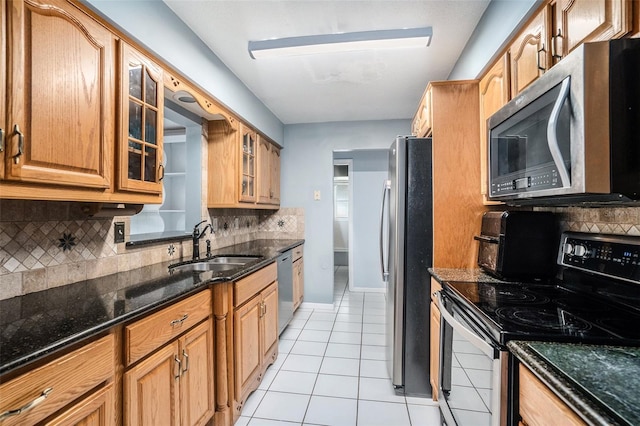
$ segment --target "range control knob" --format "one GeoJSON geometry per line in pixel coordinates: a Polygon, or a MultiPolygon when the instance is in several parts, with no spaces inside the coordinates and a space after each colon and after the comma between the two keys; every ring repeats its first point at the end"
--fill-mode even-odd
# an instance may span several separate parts
{"type": "Polygon", "coordinates": [[[576,256],[580,257],[584,257],[587,253],[587,250],[585,246],[581,245],[576,245],[573,250],[573,254],[576,256]]]}
{"type": "Polygon", "coordinates": [[[573,244],[569,243],[565,243],[563,247],[563,253],[566,254],[571,255],[573,251],[573,244]]]}

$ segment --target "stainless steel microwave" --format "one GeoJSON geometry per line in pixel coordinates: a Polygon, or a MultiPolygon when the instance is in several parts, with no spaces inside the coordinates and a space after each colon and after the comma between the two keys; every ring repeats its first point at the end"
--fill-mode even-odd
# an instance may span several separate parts
{"type": "Polygon", "coordinates": [[[581,202],[634,202],[640,199],[640,39],[621,39],[603,42],[587,43],[577,48],[488,119],[488,192],[490,200],[505,201],[509,204],[569,204],[581,202]]]}

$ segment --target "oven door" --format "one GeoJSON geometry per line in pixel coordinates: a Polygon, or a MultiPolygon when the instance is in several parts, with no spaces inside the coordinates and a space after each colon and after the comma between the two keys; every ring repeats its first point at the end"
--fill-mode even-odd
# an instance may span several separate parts
{"type": "Polygon", "coordinates": [[[492,199],[511,199],[515,196],[528,197],[534,195],[551,194],[559,189],[571,187],[572,154],[571,149],[571,131],[572,117],[570,99],[571,77],[569,75],[505,119],[501,116],[500,111],[490,120],[489,143],[489,173],[490,177],[489,194],[492,199]]]}
{"type": "Polygon", "coordinates": [[[501,407],[501,383],[502,365],[508,358],[508,353],[483,332],[466,311],[441,291],[436,294],[441,316],[440,374],[439,381],[440,408],[444,422],[449,426],[497,426],[504,423],[501,407]]]}

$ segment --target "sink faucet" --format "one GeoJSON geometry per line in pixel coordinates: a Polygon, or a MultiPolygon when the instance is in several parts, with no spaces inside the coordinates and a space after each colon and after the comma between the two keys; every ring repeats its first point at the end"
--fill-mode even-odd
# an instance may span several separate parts
{"type": "Polygon", "coordinates": [[[205,236],[207,228],[209,228],[210,232],[213,233],[213,229],[211,225],[212,224],[208,224],[203,227],[202,230],[199,228],[201,224],[205,223],[206,221],[206,219],[195,225],[193,231],[192,235],[193,247],[193,254],[192,259],[195,260],[200,259],[199,242],[200,239],[205,236]]]}

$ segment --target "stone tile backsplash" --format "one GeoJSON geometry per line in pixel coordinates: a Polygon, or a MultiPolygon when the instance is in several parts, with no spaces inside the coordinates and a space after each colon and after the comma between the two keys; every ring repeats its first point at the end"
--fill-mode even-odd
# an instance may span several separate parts
{"type": "MultiPolygon", "coordinates": [[[[79,203],[30,201],[18,200],[0,200],[0,299],[4,299],[114,273],[126,271],[160,262],[191,256],[192,251],[191,240],[170,243],[166,242],[133,248],[114,243],[114,222],[125,222],[126,235],[128,240],[128,217],[121,217],[93,219],[87,217],[79,203]]],[[[200,240],[202,254],[205,250],[207,238],[214,249],[259,238],[304,238],[304,209],[284,208],[276,212],[251,210],[221,209],[205,210],[209,220],[217,223],[218,231],[200,240]]]]}

